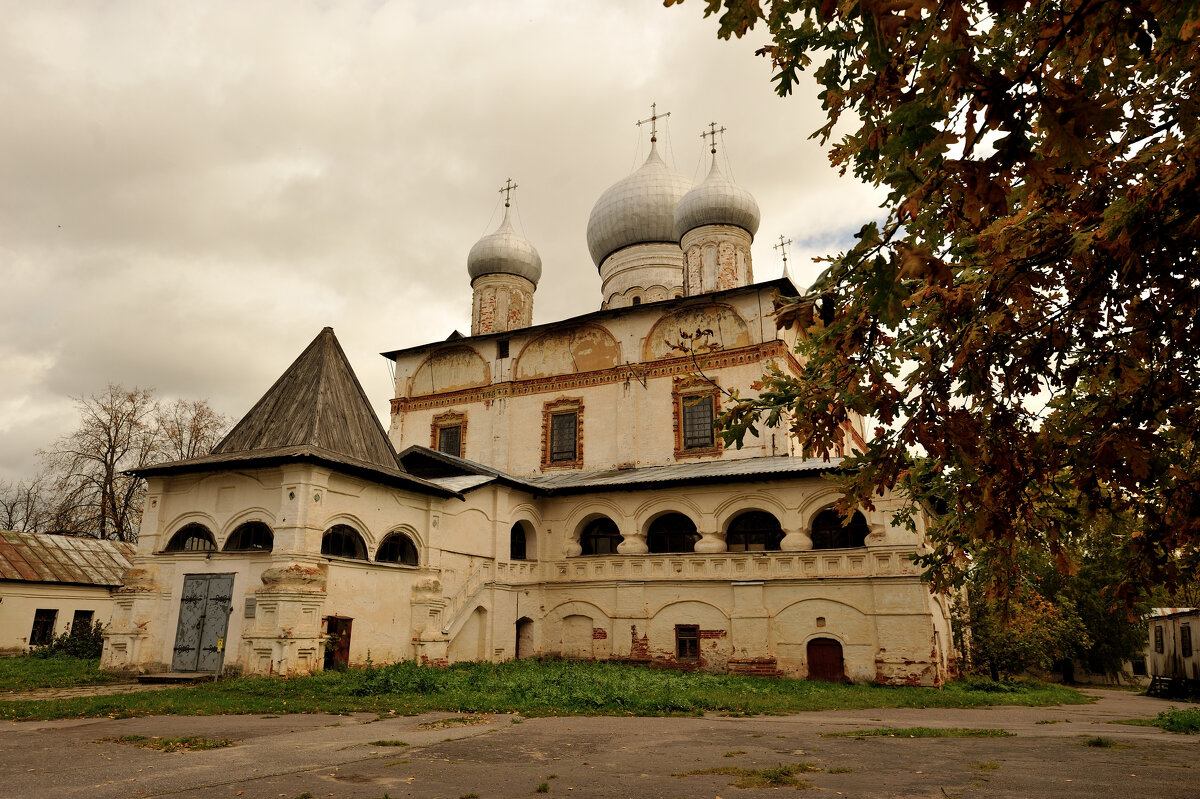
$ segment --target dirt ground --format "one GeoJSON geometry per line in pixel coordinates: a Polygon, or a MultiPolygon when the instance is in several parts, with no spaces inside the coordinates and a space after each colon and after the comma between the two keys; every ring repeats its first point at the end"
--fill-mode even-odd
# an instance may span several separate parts
{"type": "Polygon", "coordinates": [[[779,717],[729,718],[521,718],[501,715],[464,718],[443,713],[412,717],[299,715],[287,716],[162,717],[4,723],[0,728],[0,797],[146,797],[280,799],[440,797],[527,797],[539,792],[561,797],[719,797],[741,799],[792,793],[792,788],[738,789],[733,776],[687,773],[714,767],[762,768],[806,762],[822,770],[801,775],[821,795],[855,797],[1122,797],[1145,794],[1157,799],[1200,797],[1200,737],[1165,733],[1155,728],[1111,724],[1112,719],[1150,717],[1173,703],[1124,692],[1093,690],[1095,704],[1065,707],[961,710],[913,709],[815,712],[779,717]],[[883,726],[999,728],[1016,734],[1012,737],[967,739],[821,737],[823,733],[883,726]],[[199,735],[235,739],[230,748],[169,753],[105,739],[133,735],[168,737],[199,735]],[[1097,735],[1111,740],[1113,746],[1089,747],[1084,741],[1097,735]]]}

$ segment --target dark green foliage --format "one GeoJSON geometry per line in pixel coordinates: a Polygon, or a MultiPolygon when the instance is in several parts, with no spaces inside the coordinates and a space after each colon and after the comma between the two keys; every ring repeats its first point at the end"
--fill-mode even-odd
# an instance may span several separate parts
{"type": "Polygon", "coordinates": [[[83,659],[97,659],[102,655],[104,626],[100,621],[89,625],[73,625],[71,630],[60,635],[45,645],[31,648],[30,654],[36,658],[64,657],[83,659]]]}
{"type": "Polygon", "coordinates": [[[1159,712],[1155,718],[1149,719],[1135,719],[1123,720],[1114,723],[1128,724],[1140,726],[1155,726],[1169,732],[1188,734],[1200,734],[1200,708],[1191,708],[1179,709],[1172,707],[1167,710],[1159,712]]]}

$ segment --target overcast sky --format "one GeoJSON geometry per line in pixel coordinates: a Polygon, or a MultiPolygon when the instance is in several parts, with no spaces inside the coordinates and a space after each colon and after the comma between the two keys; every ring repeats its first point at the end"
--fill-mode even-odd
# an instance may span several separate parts
{"type": "Polygon", "coordinates": [[[543,256],[543,276],[534,299],[535,324],[587,313],[600,307],[599,280],[584,238],[588,215],[598,195],[645,160],[649,132],[634,125],[655,103],[670,114],[659,133],[667,164],[696,181],[707,172],[707,152],[699,133],[712,120],[727,128],[722,146],[734,179],[755,195],[763,214],[752,257],[757,281],[780,276],[779,235],[794,239],[788,269],[805,286],[819,273],[810,257],[838,248],[876,210],[880,195],[836,174],[810,134],[823,120],[813,86],[784,101],[773,94],[768,61],[753,54],[766,32],[735,42],[720,41],[699,0],[667,9],[657,0],[552,0],[456,2],[233,0],[222,2],[0,2],[0,480],[29,479],[40,468],[36,452],[74,427],[73,397],[100,391],[108,382],[153,387],[161,398],[208,398],[217,410],[238,419],[326,324],[333,327],[381,417],[393,393],[387,363],[378,353],[469,332],[471,293],[464,262],[472,244],[499,224],[500,186],[511,176],[520,186],[514,198],[519,227],[543,256]]]}

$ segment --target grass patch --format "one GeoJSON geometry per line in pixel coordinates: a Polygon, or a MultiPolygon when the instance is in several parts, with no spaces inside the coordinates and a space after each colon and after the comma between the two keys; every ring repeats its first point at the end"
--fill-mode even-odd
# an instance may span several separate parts
{"type": "Polygon", "coordinates": [[[815,765],[808,763],[795,763],[759,769],[752,769],[730,766],[709,768],[674,774],[671,776],[682,777],[700,775],[718,775],[739,777],[737,781],[730,783],[734,787],[746,789],[761,788],[792,787],[799,789],[812,788],[811,784],[794,776],[794,774],[821,771],[815,765]]]}
{"type": "Polygon", "coordinates": [[[0,692],[20,692],[46,688],[61,688],[88,685],[106,684],[123,681],[122,676],[99,670],[99,658],[87,659],[63,656],[47,657],[22,656],[10,658],[0,658],[0,692]]]}
{"type": "Polygon", "coordinates": [[[980,762],[971,764],[971,767],[981,771],[996,770],[1000,769],[1000,764],[992,761],[987,761],[985,762],[980,762]]]}
{"type": "Polygon", "coordinates": [[[235,741],[227,738],[210,738],[203,736],[187,736],[176,738],[149,737],[140,735],[128,735],[112,738],[100,739],[100,741],[133,744],[143,748],[148,748],[166,752],[174,752],[223,748],[234,745],[235,741]]]}
{"type": "Polygon", "coordinates": [[[826,769],[826,772],[830,774],[835,774],[852,773],[853,769],[849,767],[833,767],[826,769]]]}
{"type": "Polygon", "coordinates": [[[723,757],[730,758],[745,754],[747,753],[743,750],[735,750],[724,753],[723,757]]]}
{"type": "Polygon", "coordinates": [[[1084,745],[1089,747],[1106,748],[1112,748],[1117,746],[1116,742],[1112,739],[1100,736],[1095,736],[1085,739],[1084,745]]]}
{"type": "Polygon", "coordinates": [[[978,729],[964,728],[935,728],[925,727],[895,728],[885,727],[879,728],[823,733],[821,737],[885,737],[908,738],[973,738],[1010,737],[1015,735],[1007,730],[987,728],[978,729]]]}
{"type": "Polygon", "coordinates": [[[324,713],[368,712],[407,715],[430,712],[517,713],[527,717],[558,715],[697,715],[707,712],[747,714],[785,714],[811,710],[916,707],[962,708],[995,705],[1044,706],[1092,701],[1071,688],[1028,682],[1013,683],[1003,691],[973,688],[964,683],[950,683],[942,689],[820,683],[792,679],[679,672],[600,662],[516,660],[499,663],[461,663],[439,669],[407,661],[386,666],[322,672],[302,678],[245,677],[151,691],[54,700],[0,702],[0,719],[23,720],[108,716],[324,713]]]}
{"type": "Polygon", "coordinates": [[[548,793],[550,789],[548,782],[542,782],[537,785],[534,792],[537,793],[548,793]]]}
{"type": "Polygon", "coordinates": [[[372,742],[368,745],[383,747],[402,747],[410,745],[403,741],[397,740],[377,740],[372,742]]]}
{"type": "Polygon", "coordinates": [[[1179,709],[1172,707],[1166,710],[1161,711],[1153,718],[1120,720],[1113,723],[1143,726],[1152,726],[1171,732],[1185,734],[1200,734],[1200,708],[1191,708],[1179,709]]]}
{"type": "Polygon", "coordinates": [[[1053,724],[1060,723],[1071,723],[1071,719],[1045,719],[1041,720],[1037,720],[1034,724],[1043,725],[1053,724]]]}

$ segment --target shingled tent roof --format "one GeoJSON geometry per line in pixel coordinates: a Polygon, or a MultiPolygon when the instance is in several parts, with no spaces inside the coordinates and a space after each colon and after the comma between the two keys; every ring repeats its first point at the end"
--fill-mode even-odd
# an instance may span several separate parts
{"type": "Polygon", "coordinates": [[[213,451],[213,455],[296,446],[309,446],[387,468],[398,468],[394,450],[331,327],[326,327],[213,451]]]}
{"type": "Polygon", "coordinates": [[[337,465],[349,471],[387,482],[449,495],[458,493],[407,474],[396,458],[396,454],[331,327],[326,327],[209,455],[138,469],[135,473],[144,476],[206,470],[222,465],[271,465],[297,459],[316,460],[337,465]]]}

